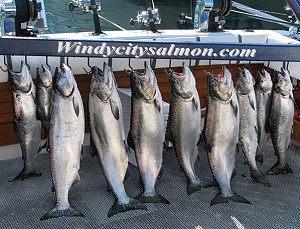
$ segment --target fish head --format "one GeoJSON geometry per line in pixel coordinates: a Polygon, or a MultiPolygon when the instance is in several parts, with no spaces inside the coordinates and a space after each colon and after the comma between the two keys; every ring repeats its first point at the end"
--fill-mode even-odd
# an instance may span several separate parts
{"type": "Polygon", "coordinates": [[[289,73],[288,71],[282,68],[281,71],[282,72],[277,72],[275,73],[275,77],[274,90],[279,93],[283,95],[284,96],[290,95],[292,90],[292,85],[289,73]]]}
{"type": "Polygon", "coordinates": [[[75,88],[75,80],[70,68],[67,65],[63,64],[62,64],[61,68],[57,67],[54,75],[55,81],[55,89],[64,97],[70,97],[73,95],[75,88]]]}
{"type": "Polygon", "coordinates": [[[144,73],[140,73],[133,70],[130,74],[132,91],[134,96],[145,99],[146,100],[151,100],[155,97],[156,93],[157,83],[155,75],[152,69],[148,64],[149,63],[145,62],[145,68],[144,73]]]}
{"type": "Polygon", "coordinates": [[[220,74],[216,74],[208,73],[209,80],[208,78],[209,84],[209,94],[214,98],[223,101],[227,101],[231,98],[233,91],[233,84],[231,76],[231,74],[224,66],[220,74]]]}
{"type": "Polygon", "coordinates": [[[183,98],[184,99],[189,99],[193,97],[196,83],[195,84],[195,79],[189,67],[184,64],[183,65],[183,73],[178,73],[171,70],[168,72],[170,80],[171,92],[172,92],[174,96],[179,96],[183,98]]]}
{"type": "Polygon", "coordinates": [[[48,68],[43,65],[42,65],[41,69],[37,68],[37,79],[38,83],[47,88],[49,88],[52,84],[52,75],[49,69],[50,68],[48,68]]]}
{"type": "Polygon", "coordinates": [[[239,69],[236,84],[236,88],[239,93],[243,95],[247,95],[252,91],[254,87],[253,88],[254,82],[253,77],[249,70],[248,70],[244,67],[243,69],[239,69]]]}
{"type": "Polygon", "coordinates": [[[264,69],[263,68],[262,72],[258,72],[257,74],[256,81],[256,85],[263,93],[267,93],[268,92],[272,89],[273,85],[271,77],[269,73],[264,69]]]}
{"type": "Polygon", "coordinates": [[[9,69],[9,74],[12,86],[15,91],[24,92],[22,93],[27,93],[31,91],[33,84],[32,77],[30,73],[27,65],[22,61],[21,64],[21,71],[19,72],[14,72],[10,70],[9,69]]]}
{"type": "Polygon", "coordinates": [[[107,101],[111,95],[113,91],[114,88],[116,87],[115,80],[112,70],[106,63],[104,63],[103,70],[95,66],[92,67],[92,76],[91,80],[90,91],[92,95],[96,95],[99,99],[103,101],[107,101]]]}

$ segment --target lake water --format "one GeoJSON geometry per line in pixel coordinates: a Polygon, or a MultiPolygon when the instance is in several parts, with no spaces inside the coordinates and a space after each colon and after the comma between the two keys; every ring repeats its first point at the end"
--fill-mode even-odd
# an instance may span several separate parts
{"type": "MultiPolygon", "coordinates": [[[[47,33],[66,32],[72,32],[93,31],[94,29],[92,14],[84,14],[80,8],[75,9],[72,13],[68,10],[69,0],[45,0],[45,7],[47,14],[48,29],[47,33]]],[[[141,25],[139,23],[132,28],[129,24],[130,18],[136,18],[137,12],[145,9],[146,1],[144,0],[101,0],[102,8],[98,15],[108,20],[100,19],[102,30],[120,30],[113,24],[116,24],[126,30],[133,29],[141,29],[141,25]]],[[[174,29],[179,28],[179,24],[177,18],[178,13],[182,12],[191,13],[191,0],[156,0],[155,5],[159,10],[162,22],[156,29],[174,29]]],[[[253,19],[241,16],[231,12],[230,15],[226,17],[227,23],[224,28],[234,28],[232,27],[243,29],[249,28],[256,29],[283,29],[284,27],[271,23],[263,22],[253,19]]],[[[246,0],[239,0],[238,2],[260,10],[265,10],[280,13],[274,16],[277,16],[287,20],[286,12],[284,8],[286,4],[284,0],[262,0],[258,1],[246,0]]]]}

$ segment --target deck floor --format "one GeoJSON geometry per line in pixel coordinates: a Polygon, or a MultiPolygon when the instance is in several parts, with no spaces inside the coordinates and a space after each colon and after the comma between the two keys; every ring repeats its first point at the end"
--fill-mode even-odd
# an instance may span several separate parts
{"type": "MultiPolygon", "coordinates": [[[[300,152],[298,147],[294,145],[289,150],[288,162],[295,173],[290,175],[268,176],[272,187],[266,187],[251,180],[248,167],[244,163],[243,154],[237,154],[236,169],[238,175],[232,180],[232,186],[235,191],[250,201],[252,205],[232,203],[213,206],[208,205],[217,192],[215,188],[201,190],[189,196],[186,193],[186,178],[180,171],[174,152],[165,153],[163,166],[164,174],[157,184],[157,190],[170,201],[171,205],[157,204],[147,204],[148,211],[139,210],[127,212],[108,218],[107,213],[114,200],[112,194],[106,191],[106,184],[97,159],[89,157],[89,147],[85,147],[85,154],[81,164],[80,174],[82,183],[72,188],[70,192],[70,201],[74,207],[83,212],[86,217],[68,217],[39,221],[40,217],[55,205],[55,196],[51,191],[52,184],[47,153],[38,154],[35,167],[38,172],[43,172],[42,176],[23,181],[13,182],[8,181],[15,177],[22,166],[22,158],[0,161],[0,217],[1,221],[0,228],[110,228],[168,228],[172,229],[181,228],[205,229],[210,228],[236,228],[240,229],[247,228],[299,228],[300,222],[300,200],[299,196],[300,182],[300,152]]],[[[131,165],[131,178],[124,183],[129,196],[135,196],[141,192],[142,188],[139,182],[138,169],[131,165]]],[[[205,150],[200,148],[202,158],[196,165],[198,176],[209,181],[211,177],[205,150]]],[[[272,151],[266,152],[265,164],[259,168],[264,172],[276,161],[272,151]]],[[[265,148],[272,149],[270,142],[265,148]]]]}

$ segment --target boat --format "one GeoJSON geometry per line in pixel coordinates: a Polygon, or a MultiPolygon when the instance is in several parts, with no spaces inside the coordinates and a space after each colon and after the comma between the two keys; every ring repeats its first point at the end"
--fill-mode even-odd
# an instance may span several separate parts
{"type": "MultiPolygon", "coordinates": [[[[300,79],[299,73],[300,65],[300,42],[297,38],[300,24],[288,22],[254,10],[228,0],[198,0],[195,10],[194,25],[194,30],[156,30],[155,25],[160,22],[159,12],[153,5],[153,1],[149,1],[147,10],[138,14],[137,18],[130,22],[135,23],[143,23],[147,29],[143,30],[119,31],[102,31],[99,20],[98,12],[101,8],[98,1],[72,1],[71,9],[78,7],[86,7],[82,2],[89,2],[93,7],[83,9],[92,12],[96,31],[74,33],[38,34],[30,27],[24,29],[21,25],[29,21],[16,20],[15,35],[10,30],[7,34],[3,31],[4,23],[1,24],[0,51],[0,65],[2,70],[0,80],[0,160],[6,160],[22,156],[18,150],[18,139],[13,129],[13,122],[14,118],[10,84],[8,78],[7,69],[19,70],[21,61],[25,61],[30,67],[30,72],[35,75],[36,67],[43,65],[49,66],[52,71],[63,62],[71,67],[79,86],[86,111],[87,105],[91,65],[102,66],[106,61],[113,69],[120,92],[124,94],[124,100],[128,100],[130,84],[129,78],[124,69],[134,69],[138,71],[142,69],[144,61],[148,61],[155,71],[163,99],[167,103],[169,99],[169,81],[164,70],[171,68],[179,72],[183,62],[190,66],[196,77],[198,90],[202,106],[205,107],[207,90],[206,85],[206,71],[218,73],[224,64],[235,77],[239,68],[246,66],[254,73],[267,67],[271,72],[278,71],[283,67],[289,70],[290,74],[295,80],[300,79]],[[291,30],[223,30],[226,16],[230,11],[232,6],[245,10],[244,14],[248,14],[253,17],[286,25],[291,30]]],[[[40,30],[46,27],[42,0],[26,1],[32,9],[29,13],[31,19],[39,21],[41,25],[40,30]]],[[[5,13],[0,17],[10,20],[15,17],[19,2],[1,0],[0,5],[5,13]]],[[[286,0],[299,22],[300,16],[299,0],[286,0]]],[[[295,120],[293,138],[296,142],[300,142],[299,122],[295,120]]],[[[299,92],[295,89],[294,93],[296,102],[300,97],[299,92]]],[[[90,145],[87,137],[85,144],[90,145]]],[[[87,126],[86,131],[88,137],[89,130],[87,126]]]]}

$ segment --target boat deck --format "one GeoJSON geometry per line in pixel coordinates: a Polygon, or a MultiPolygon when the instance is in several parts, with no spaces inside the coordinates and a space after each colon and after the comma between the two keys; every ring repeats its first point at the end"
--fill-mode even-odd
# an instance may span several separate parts
{"type": "MultiPolygon", "coordinates": [[[[22,167],[22,158],[0,161],[0,217],[1,221],[0,228],[110,228],[192,228],[196,229],[215,228],[236,228],[240,229],[247,228],[299,228],[300,220],[299,190],[300,184],[300,148],[293,144],[288,153],[288,161],[295,174],[268,177],[272,187],[267,187],[253,182],[250,176],[248,166],[244,164],[242,153],[237,154],[236,169],[237,175],[232,182],[232,187],[236,192],[250,201],[252,205],[232,203],[214,206],[210,206],[210,202],[217,192],[215,188],[201,190],[189,196],[186,193],[186,177],[181,173],[173,150],[164,154],[164,161],[163,165],[164,173],[162,177],[157,183],[157,191],[170,201],[171,205],[157,204],[147,204],[148,211],[143,210],[131,211],[108,218],[107,213],[114,201],[112,194],[106,191],[106,184],[97,159],[89,157],[89,147],[85,146],[85,151],[80,170],[81,180],[81,185],[73,187],[70,193],[70,201],[74,207],[82,211],[86,217],[66,217],[42,221],[38,221],[42,215],[53,207],[55,202],[55,196],[51,191],[52,186],[48,155],[44,153],[39,154],[36,159],[36,172],[44,172],[41,176],[23,181],[13,182],[8,181],[14,178],[22,167]]],[[[137,167],[130,165],[131,178],[124,183],[129,196],[135,196],[141,192],[142,188],[139,182],[137,167]]],[[[211,177],[205,150],[200,146],[201,160],[195,164],[197,172],[201,178],[208,181],[211,177]]],[[[261,168],[264,173],[275,161],[275,157],[272,151],[265,153],[265,163],[261,168]]],[[[268,151],[272,148],[270,143],[264,148],[268,151]]]]}

